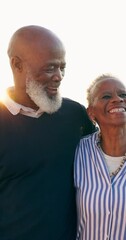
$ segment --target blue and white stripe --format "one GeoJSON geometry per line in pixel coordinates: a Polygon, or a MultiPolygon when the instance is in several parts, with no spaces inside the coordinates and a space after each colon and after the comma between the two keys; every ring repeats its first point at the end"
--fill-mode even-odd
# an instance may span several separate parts
{"type": "Polygon", "coordinates": [[[77,240],[126,240],[126,161],[122,168],[116,176],[111,179],[105,162],[104,157],[102,152],[98,146],[98,132],[81,139],[81,140],[76,150],[75,156],[74,171],[74,178],[75,184],[77,191],[77,205],[78,217],[77,240]]]}

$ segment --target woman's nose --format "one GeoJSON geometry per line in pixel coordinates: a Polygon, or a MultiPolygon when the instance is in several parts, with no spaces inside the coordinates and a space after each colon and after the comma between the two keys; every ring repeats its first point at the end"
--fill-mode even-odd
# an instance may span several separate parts
{"type": "Polygon", "coordinates": [[[124,100],[122,97],[117,94],[115,94],[112,99],[112,101],[116,101],[123,102],[124,100]]]}

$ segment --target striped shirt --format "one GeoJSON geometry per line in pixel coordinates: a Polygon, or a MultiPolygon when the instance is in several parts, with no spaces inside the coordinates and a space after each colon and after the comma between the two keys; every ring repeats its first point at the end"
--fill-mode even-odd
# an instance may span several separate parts
{"type": "Polygon", "coordinates": [[[76,190],[77,205],[78,217],[77,236],[76,240],[126,240],[126,161],[122,168],[117,175],[112,178],[110,178],[109,172],[102,152],[98,145],[99,138],[98,137],[98,132],[97,132],[82,139],[76,149],[74,167],[74,179],[76,190]]]}

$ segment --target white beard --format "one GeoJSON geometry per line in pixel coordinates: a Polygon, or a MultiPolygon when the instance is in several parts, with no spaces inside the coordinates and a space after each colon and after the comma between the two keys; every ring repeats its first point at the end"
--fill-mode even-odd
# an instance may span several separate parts
{"type": "Polygon", "coordinates": [[[26,92],[34,103],[37,105],[42,112],[50,113],[51,114],[55,112],[61,107],[62,103],[62,98],[59,92],[54,96],[53,95],[50,99],[43,87],[42,83],[38,83],[37,81],[28,78],[26,81],[26,92]]]}

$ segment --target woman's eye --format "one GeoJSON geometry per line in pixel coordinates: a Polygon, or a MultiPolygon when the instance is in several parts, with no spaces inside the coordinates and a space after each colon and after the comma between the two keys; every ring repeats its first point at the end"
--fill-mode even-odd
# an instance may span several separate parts
{"type": "Polygon", "coordinates": [[[102,96],[102,99],[110,99],[112,97],[109,95],[106,95],[102,96]]]}
{"type": "Polygon", "coordinates": [[[126,98],[126,93],[121,93],[119,96],[122,98],[126,98]]]}

